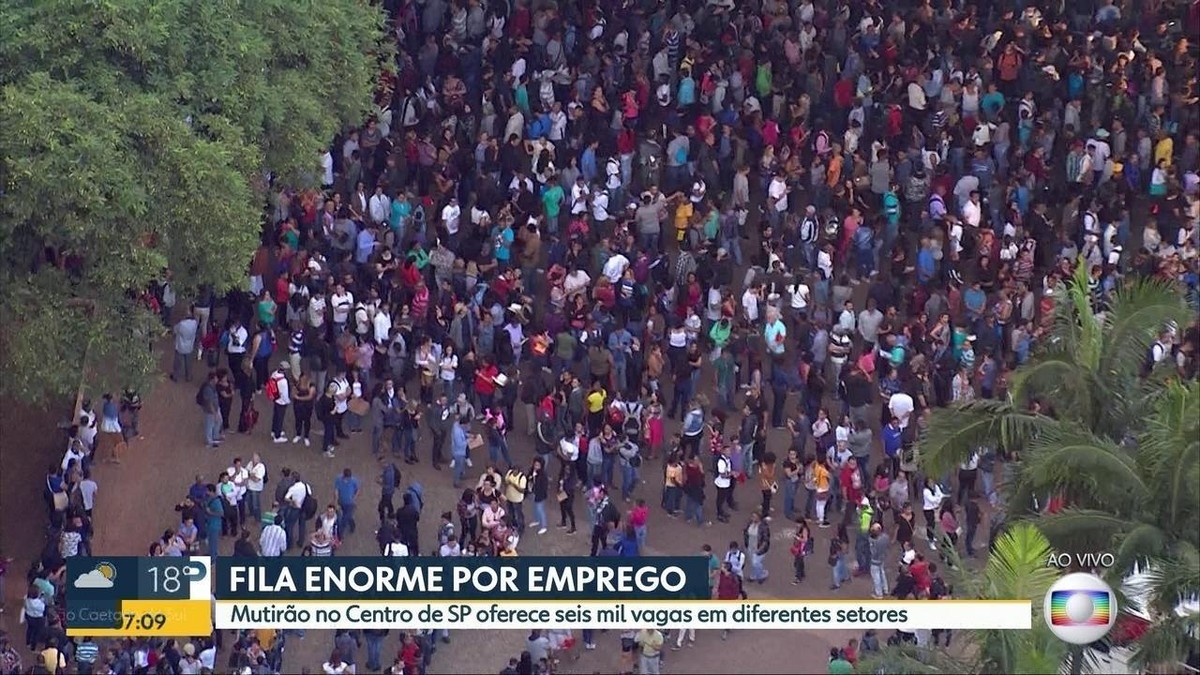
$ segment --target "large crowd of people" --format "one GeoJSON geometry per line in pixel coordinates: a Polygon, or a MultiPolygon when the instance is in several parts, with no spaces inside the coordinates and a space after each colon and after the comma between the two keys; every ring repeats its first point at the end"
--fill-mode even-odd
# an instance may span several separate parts
{"type": "MultiPolygon", "coordinates": [[[[342,443],[361,431],[379,460],[380,501],[366,516],[355,512],[366,486],[338,464],[313,479],[286,468],[265,487],[267,468],[258,456],[235,459],[216,482],[192,484],[151,555],[223,554],[246,555],[333,555],[341,536],[375,525],[381,555],[519,555],[522,535],[583,527],[592,555],[640,555],[650,515],[674,529],[744,518],[740,539],[709,552],[715,598],[743,597],[767,577],[772,530],[796,531],[787,554],[794,582],[840,588],[858,575],[869,579],[872,598],[949,598],[946,548],[986,553],[985,515],[1002,505],[996,482],[1005,449],[985,446],[953,476],[920,476],[910,453],[932,409],[975,398],[1004,398],[1010,374],[1036,351],[1063,287],[1083,264],[1096,312],[1129,276],[1158,276],[1196,301],[1200,173],[1195,36],[1200,27],[1199,3],[1164,0],[861,2],[838,0],[588,0],[584,2],[385,1],[398,49],[396,67],[382,75],[375,114],[314,157],[313,188],[272,183],[270,215],[249,269],[249,290],[206,289],[175,306],[172,379],[193,381],[205,446],[219,448],[228,432],[266,434],[268,409],[270,440],[337,457],[342,443]],[[421,538],[417,525],[427,489],[454,489],[459,504],[421,538]],[[404,484],[404,463],[445,467],[443,485],[404,484]],[[532,462],[514,462],[509,439],[535,446],[532,462]]],[[[116,460],[137,435],[138,392],[83,405],[65,455],[46,475],[46,501],[55,536],[33,572],[23,611],[27,645],[50,673],[68,661],[81,672],[213,672],[219,640],[74,642],[61,629],[63,559],[90,553],[94,461],[116,460]]],[[[393,666],[381,657],[382,635],[340,633],[325,664],[324,673],[354,672],[357,647],[366,642],[368,671],[423,673],[442,634],[403,635],[393,666]]],[[[684,645],[688,633],[622,632],[622,672],[657,673],[663,650],[684,645]]],[[[240,672],[280,672],[283,635],[261,631],[237,636],[227,663],[240,672]]],[[[1146,359],[1194,378],[1200,324],[1163,331],[1146,359]]],[[[536,633],[504,673],[547,672],[574,636],[536,633]]],[[[22,672],[21,653],[4,637],[1,673],[22,672]]],[[[859,647],[833,652],[829,672],[846,672],[859,647]]],[[[892,637],[935,646],[948,632],[892,637]]],[[[175,304],[166,278],[153,292],[175,304]]]]}

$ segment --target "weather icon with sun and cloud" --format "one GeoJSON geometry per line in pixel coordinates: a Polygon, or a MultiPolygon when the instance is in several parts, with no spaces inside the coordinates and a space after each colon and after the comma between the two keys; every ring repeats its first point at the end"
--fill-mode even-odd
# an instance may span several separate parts
{"type": "Polygon", "coordinates": [[[106,562],[100,562],[93,569],[83,573],[72,583],[75,588],[88,589],[105,589],[113,587],[116,576],[116,568],[113,564],[106,562]]]}

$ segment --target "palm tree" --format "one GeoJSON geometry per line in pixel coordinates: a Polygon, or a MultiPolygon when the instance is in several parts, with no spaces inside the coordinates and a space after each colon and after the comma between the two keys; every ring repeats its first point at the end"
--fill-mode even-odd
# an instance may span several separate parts
{"type": "Polygon", "coordinates": [[[884,648],[879,654],[865,655],[858,667],[859,672],[916,673],[960,673],[972,675],[1039,673],[1057,673],[1068,654],[1067,645],[1053,636],[1042,617],[1043,598],[1057,577],[1057,572],[1045,564],[1053,550],[1047,538],[1031,523],[1017,523],[996,539],[986,566],[980,572],[969,572],[961,565],[955,565],[955,596],[962,598],[993,599],[1030,599],[1033,610],[1032,629],[1027,631],[985,630],[971,631],[961,655],[957,656],[935,649],[925,649],[904,645],[884,648]]]}
{"type": "Polygon", "coordinates": [[[1094,318],[1087,291],[1086,276],[1082,265],[1065,289],[1059,289],[1052,330],[1037,356],[1013,375],[1010,401],[981,401],[934,412],[918,448],[922,469],[929,475],[945,475],[983,445],[1019,452],[1020,461],[1010,464],[1006,489],[1009,519],[1032,518],[1057,550],[1069,552],[1113,552],[1118,563],[1106,573],[1115,588],[1136,571],[1150,571],[1149,612],[1161,620],[1141,644],[1137,658],[1144,663],[1178,659],[1186,650],[1174,610],[1182,597],[1193,597],[1200,588],[1200,436],[1200,389],[1195,382],[1185,385],[1153,372],[1149,378],[1142,372],[1147,350],[1162,326],[1185,321],[1188,313],[1182,297],[1172,286],[1149,280],[1132,281],[1119,290],[1106,313],[1094,318]],[[1049,495],[1059,495],[1068,506],[1058,513],[1039,515],[1029,507],[1049,495]],[[1051,414],[1029,408],[1032,400],[1044,401],[1051,414]]]}
{"type": "Polygon", "coordinates": [[[920,465],[930,475],[942,475],[951,471],[981,445],[999,445],[1011,450],[1028,450],[1032,439],[1044,431],[1067,424],[1081,427],[1097,435],[1122,440],[1129,431],[1139,429],[1162,379],[1141,377],[1147,351],[1164,325],[1185,323],[1192,314],[1176,287],[1151,279],[1130,280],[1115,293],[1106,312],[1097,316],[1092,309],[1085,266],[1081,263],[1072,279],[1057,289],[1053,324],[1035,356],[1012,374],[1007,401],[982,400],[935,411],[919,445],[920,465]],[[1042,401],[1055,413],[1053,418],[1029,410],[1030,401],[1042,401]]]}

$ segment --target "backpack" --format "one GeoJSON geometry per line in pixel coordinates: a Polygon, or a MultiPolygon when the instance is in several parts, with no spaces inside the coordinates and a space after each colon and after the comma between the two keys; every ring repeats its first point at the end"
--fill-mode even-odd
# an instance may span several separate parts
{"type": "Polygon", "coordinates": [[[202,407],[205,405],[205,388],[207,385],[207,383],[202,385],[198,388],[195,399],[197,404],[202,407]]]}
{"type": "Polygon", "coordinates": [[[251,433],[259,418],[259,414],[256,408],[251,404],[245,407],[242,412],[238,427],[238,433],[251,433]]]}
{"type": "Polygon", "coordinates": [[[267,399],[273,402],[279,400],[280,392],[278,381],[278,375],[274,375],[267,380],[264,388],[267,399]]]}
{"type": "Polygon", "coordinates": [[[301,512],[304,519],[307,520],[312,518],[316,515],[318,507],[317,502],[311,491],[311,488],[306,482],[305,487],[306,493],[301,506],[301,512]]]}

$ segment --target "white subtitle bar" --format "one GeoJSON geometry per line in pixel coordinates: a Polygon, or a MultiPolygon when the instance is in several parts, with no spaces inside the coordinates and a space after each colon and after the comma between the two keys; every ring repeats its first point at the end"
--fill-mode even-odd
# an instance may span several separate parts
{"type": "Polygon", "coordinates": [[[999,601],[944,600],[872,601],[649,601],[316,601],[278,602],[218,600],[215,619],[217,629],[467,629],[621,629],[643,627],[709,629],[808,629],[812,630],[863,629],[1030,629],[1032,625],[1032,604],[1027,600],[999,601]]]}

